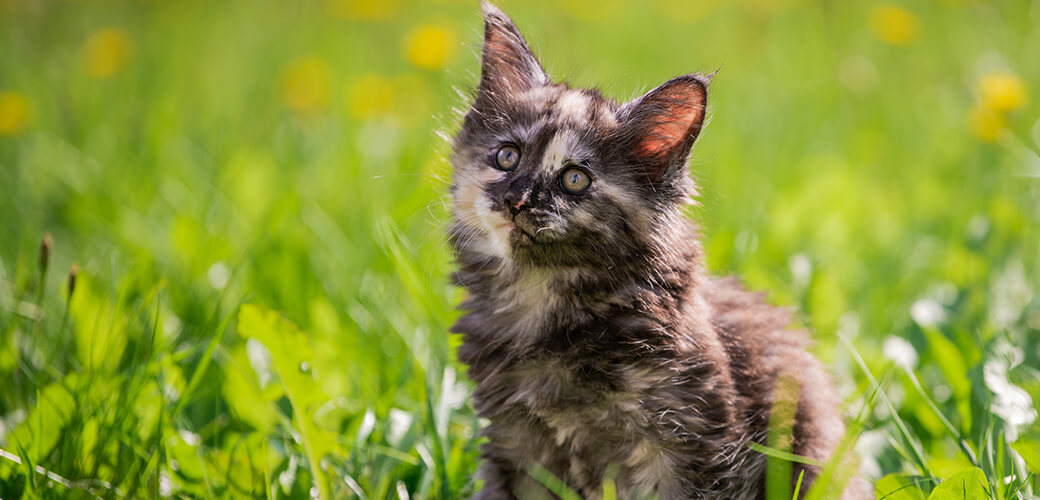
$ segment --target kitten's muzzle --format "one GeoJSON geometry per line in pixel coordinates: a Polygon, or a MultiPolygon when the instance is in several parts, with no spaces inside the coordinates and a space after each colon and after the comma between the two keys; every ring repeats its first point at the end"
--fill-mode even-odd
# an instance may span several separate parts
{"type": "Polygon", "coordinates": [[[555,236],[554,231],[550,231],[551,225],[547,219],[547,214],[543,215],[539,210],[523,209],[513,215],[513,222],[516,229],[524,234],[531,242],[538,243],[546,242],[550,240],[555,236]]]}

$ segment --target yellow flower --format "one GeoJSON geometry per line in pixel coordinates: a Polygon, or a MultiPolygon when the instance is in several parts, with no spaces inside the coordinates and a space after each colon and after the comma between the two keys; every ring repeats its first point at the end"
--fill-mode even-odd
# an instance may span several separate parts
{"type": "Polygon", "coordinates": [[[405,55],[409,62],[420,68],[433,70],[442,68],[449,62],[454,55],[457,48],[456,38],[452,30],[444,26],[430,25],[421,25],[409,32],[405,41],[405,55]]]}
{"type": "Polygon", "coordinates": [[[283,99],[287,107],[298,113],[309,113],[317,111],[327,105],[330,93],[330,74],[327,64],[319,58],[313,57],[305,57],[294,60],[283,72],[283,99]]]}
{"type": "Polygon", "coordinates": [[[969,117],[969,123],[974,134],[980,139],[987,142],[996,142],[1007,126],[1004,115],[991,109],[981,106],[977,106],[971,110],[969,117]]]}
{"type": "Polygon", "coordinates": [[[128,34],[121,30],[114,28],[106,28],[98,31],[89,36],[83,48],[82,55],[83,64],[88,75],[94,78],[103,79],[113,76],[121,71],[129,61],[131,53],[131,40],[128,34]]]}
{"type": "Polygon", "coordinates": [[[918,19],[913,13],[903,8],[892,5],[884,5],[873,8],[870,17],[870,26],[875,35],[881,40],[887,43],[898,46],[907,46],[914,42],[919,34],[920,26],[918,19]]]}
{"type": "Polygon", "coordinates": [[[0,93],[0,135],[14,135],[23,130],[27,123],[29,118],[30,110],[29,101],[22,95],[16,92],[10,91],[4,91],[0,93]]]}
{"type": "Polygon", "coordinates": [[[348,85],[346,93],[346,112],[350,117],[363,120],[376,118],[389,113],[394,104],[395,96],[392,82],[384,76],[376,74],[363,74],[348,85]]]}
{"type": "Polygon", "coordinates": [[[983,106],[991,110],[1006,112],[1014,111],[1021,108],[1028,100],[1028,91],[1023,81],[1013,74],[1005,73],[988,75],[979,80],[978,89],[983,106]]]}
{"type": "Polygon", "coordinates": [[[327,12],[334,16],[349,19],[356,19],[373,21],[390,19],[397,12],[400,2],[397,0],[325,0],[324,5],[327,12]]]}

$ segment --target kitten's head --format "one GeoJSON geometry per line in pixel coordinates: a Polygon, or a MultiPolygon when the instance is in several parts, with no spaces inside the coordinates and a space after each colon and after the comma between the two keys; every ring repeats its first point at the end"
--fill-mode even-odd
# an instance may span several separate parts
{"type": "Polygon", "coordinates": [[[485,33],[482,58],[482,73],[475,100],[454,143],[454,225],[451,236],[459,254],[541,266],[609,267],[644,251],[664,224],[674,223],[681,205],[687,202],[694,188],[686,170],[686,160],[704,119],[708,78],[700,75],[679,76],[629,103],[617,104],[593,90],[575,89],[551,81],[510,19],[495,7],[484,2],[485,33]]]}

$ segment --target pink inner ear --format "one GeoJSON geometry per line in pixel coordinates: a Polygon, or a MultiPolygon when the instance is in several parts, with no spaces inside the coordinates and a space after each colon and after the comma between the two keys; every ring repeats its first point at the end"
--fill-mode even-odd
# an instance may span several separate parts
{"type": "Polygon", "coordinates": [[[637,149],[642,156],[649,157],[662,157],[670,154],[686,140],[691,134],[695,134],[702,120],[704,111],[704,95],[700,92],[685,92],[680,89],[664,91],[664,95],[654,96],[655,100],[661,99],[661,113],[652,118],[637,149]]]}
{"type": "Polygon", "coordinates": [[[486,10],[489,6],[485,4],[486,27],[483,50],[482,77],[481,85],[487,90],[495,90],[507,93],[518,92],[530,87],[547,83],[548,78],[527,45],[522,36],[508,18],[498,10],[491,7],[492,11],[486,10]]]}

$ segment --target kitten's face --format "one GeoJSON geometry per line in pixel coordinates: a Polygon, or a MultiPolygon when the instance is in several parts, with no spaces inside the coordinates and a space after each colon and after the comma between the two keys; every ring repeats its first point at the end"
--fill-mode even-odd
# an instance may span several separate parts
{"type": "Polygon", "coordinates": [[[635,186],[617,172],[617,163],[605,140],[617,127],[616,106],[593,93],[556,86],[539,86],[501,99],[494,110],[476,111],[458,139],[455,158],[455,203],[457,220],[484,236],[483,250],[498,257],[544,264],[581,265],[580,259],[595,259],[597,251],[627,228],[629,213],[638,201],[633,195],[635,186]],[[488,121],[487,112],[500,116],[488,121]]]}
{"type": "Polygon", "coordinates": [[[700,128],[704,113],[705,79],[694,76],[680,77],[629,104],[619,105],[590,90],[577,90],[551,83],[511,21],[495,8],[485,4],[486,27],[481,84],[475,101],[456,140],[453,157],[455,225],[452,235],[457,251],[541,266],[607,266],[641,248],[662,213],[671,210],[689,194],[690,184],[684,166],[689,149],[700,128]]]}

